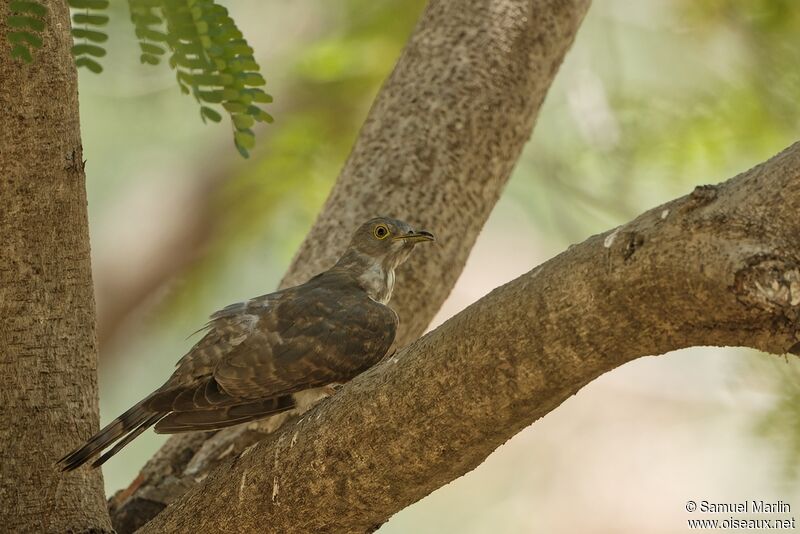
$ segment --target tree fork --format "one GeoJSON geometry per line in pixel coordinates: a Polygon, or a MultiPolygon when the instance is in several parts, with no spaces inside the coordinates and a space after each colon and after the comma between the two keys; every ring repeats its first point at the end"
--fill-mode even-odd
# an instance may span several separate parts
{"type": "MultiPolygon", "coordinates": [[[[322,211],[282,282],[282,286],[297,284],[328,268],[345,246],[351,230],[375,214],[395,217],[435,230],[439,244],[422,258],[413,258],[398,274],[398,284],[391,305],[400,315],[399,347],[420,336],[451,290],[480,231],[502,191],[522,149],[531,134],[539,108],[590,4],[588,0],[467,0],[460,2],[432,0],[425,10],[393,72],[378,95],[348,159],[322,211]]],[[[147,465],[131,486],[109,501],[116,530],[132,532],[206,475],[225,458],[266,437],[270,422],[259,427],[224,430],[212,435],[173,436],[147,465]]]]}
{"type": "Polygon", "coordinates": [[[367,532],[429,493],[478,466],[499,445],[552,410],[598,376],[636,358],[697,345],[746,346],[781,355],[795,349],[800,338],[800,156],[800,142],[763,164],[720,185],[697,187],[693,193],[646,212],[628,224],[586,240],[508,284],[498,288],[388,360],[362,374],[302,418],[226,462],[146,526],[142,532],[193,532],[197,529],[284,532],[367,532]]]}

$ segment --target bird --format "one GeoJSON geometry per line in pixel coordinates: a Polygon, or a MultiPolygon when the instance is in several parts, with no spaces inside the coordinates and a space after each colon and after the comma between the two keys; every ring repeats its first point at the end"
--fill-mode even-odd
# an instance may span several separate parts
{"type": "Polygon", "coordinates": [[[424,230],[414,230],[407,222],[387,217],[375,217],[359,226],[342,255],[332,267],[299,285],[229,305],[211,315],[202,338],[177,362],[175,370],[166,382],[75,449],[57,461],[62,471],[71,471],[90,461],[93,468],[99,467],[152,425],[157,434],[214,430],[271,416],[282,412],[307,408],[308,403],[319,399],[336,386],[347,382],[381,360],[393,344],[399,322],[397,314],[388,305],[395,283],[395,269],[405,261],[417,243],[435,241],[433,234],[424,230]]]}

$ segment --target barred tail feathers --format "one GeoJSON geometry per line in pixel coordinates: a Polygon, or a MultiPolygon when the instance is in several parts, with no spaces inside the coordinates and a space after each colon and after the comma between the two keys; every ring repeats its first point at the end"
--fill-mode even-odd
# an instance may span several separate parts
{"type": "Polygon", "coordinates": [[[122,440],[108,452],[91,465],[97,467],[115,454],[147,428],[156,422],[165,414],[156,414],[144,407],[145,399],[125,412],[93,436],[83,445],[72,451],[56,462],[61,466],[62,471],[72,471],[92,459],[113,443],[122,440]]]}

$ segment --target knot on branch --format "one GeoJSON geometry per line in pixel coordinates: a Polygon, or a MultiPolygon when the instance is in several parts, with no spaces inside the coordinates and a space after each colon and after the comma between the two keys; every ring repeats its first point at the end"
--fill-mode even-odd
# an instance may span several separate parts
{"type": "Polygon", "coordinates": [[[625,246],[622,253],[625,261],[629,260],[634,253],[643,246],[644,242],[644,237],[640,234],[634,231],[625,233],[625,246]]]}
{"type": "Polygon", "coordinates": [[[620,248],[623,259],[627,262],[634,254],[634,253],[642,247],[644,243],[644,236],[634,231],[629,231],[621,232],[621,228],[618,228],[604,238],[604,247],[607,249],[611,249],[619,238],[622,244],[620,248]]]}
{"type": "Polygon", "coordinates": [[[715,200],[718,195],[717,186],[713,185],[702,185],[695,187],[690,196],[689,210],[695,209],[709,204],[715,200]]]}
{"type": "Polygon", "coordinates": [[[774,256],[759,255],[751,258],[747,266],[736,273],[734,287],[739,301],[749,306],[773,312],[779,311],[782,316],[792,321],[796,321],[800,315],[800,266],[797,262],[774,256]]]}

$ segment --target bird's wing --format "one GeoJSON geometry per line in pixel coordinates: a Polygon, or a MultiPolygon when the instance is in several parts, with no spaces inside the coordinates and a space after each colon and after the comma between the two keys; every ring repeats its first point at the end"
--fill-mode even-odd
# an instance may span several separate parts
{"type": "Polygon", "coordinates": [[[227,306],[211,315],[209,322],[204,327],[206,334],[176,363],[176,368],[169,380],[146,400],[146,406],[150,409],[165,412],[176,410],[187,410],[217,408],[241,403],[242,400],[230,395],[220,387],[213,377],[214,370],[220,361],[234,351],[252,335],[259,321],[259,316],[272,306],[282,296],[283,292],[277,292],[227,306]]]}
{"type": "Polygon", "coordinates": [[[255,398],[298,391],[328,384],[346,382],[378,361],[393,343],[397,325],[397,316],[391,309],[371,300],[357,287],[347,285],[350,281],[327,277],[301,286],[287,298],[281,299],[262,314],[252,334],[219,362],[214,372],[214,378],[226,392],[235,397],[255,398]]]}
{"type": "Polygon", "coordinates": [[[147,408],[160,411],[185,412],[212,410],[285,396],[294,392],[329,384],[346,382],[378,361],[388,350],[394,340],[398,316],[389,308],[371,300],[361,291],[354,287],[348,287],[348,280],[315,279],[306,284],[245,302],[232,305],[212,315],[208,332],[179,363],[175,372],[168,382],[147,401],[147,408]]]}

